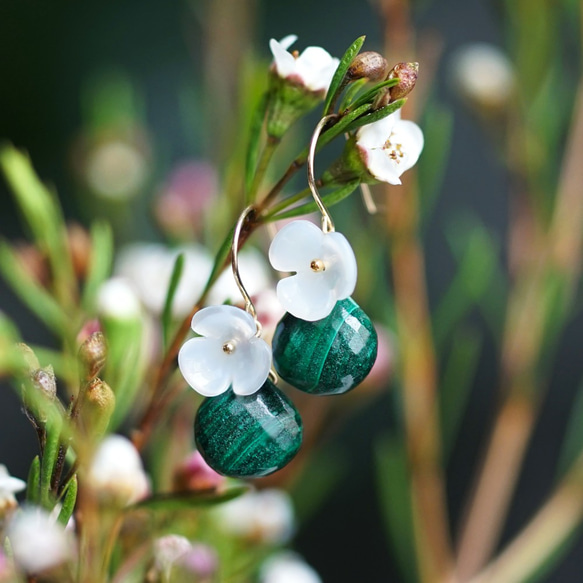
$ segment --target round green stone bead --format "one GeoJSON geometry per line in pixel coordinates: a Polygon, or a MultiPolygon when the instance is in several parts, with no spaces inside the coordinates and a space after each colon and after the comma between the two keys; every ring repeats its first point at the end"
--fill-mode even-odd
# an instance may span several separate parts
{"type": "Polygon", "coordinates": [[[371,321],[363,311],[351,298],[337,302],[331,314],[324,319],[312,322],[301,320],[287,313],[278,324],[273,339],[273,360],[276,371],[284,380],[300,390],[314,395],[328,395],[345,393],[359,384],[369,373],[376,359],[378,343],[377,334],[371,321]]]}
{"type": "Polygon", "coordinates": [[[291,401],[268,379],[255,394],[248,396],[238,396],[231,389],[216,397],[206,398],[200,406],[195,419],[195,439],[197,448],[211,468],[223,475],[238,478],[251,478],[265,476],[282,468],[295,456],[301,445],[303,428],[299,414],[291,401]]]}

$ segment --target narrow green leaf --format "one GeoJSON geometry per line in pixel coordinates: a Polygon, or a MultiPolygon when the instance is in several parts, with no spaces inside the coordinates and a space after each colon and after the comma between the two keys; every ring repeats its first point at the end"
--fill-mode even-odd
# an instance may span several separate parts
{"type": "Polygon", "coordinates": [[[373,102],[378,93],[383,89],[393,87],[399,83],[399,78],[392,78],[379,83],[364,93],[351,105],[351,108],[356,108],[366,103],[373,102]]]}
{"type": "Polygon", "coordinates": [[[520,583],[538,583],[549,580],[548,577],[560,563],[560,562],[574,546],[578,539],[581,532],[581,525],[570,532],[560,541],[555,540],[549,541],[549,545],[552,549],[550,553],[545,556],[542,562],[536,561],[536,568],[525,578],[520,581],[520,583]]]}
{"type": "Polygon", "coordinates": [[[350,84],[345,93],[338,107],[338,112],[344,112],[350,107],[354,107],[353,101],[355,97],[363,87],[368,81],[365,77],[350,84]]]}
{"type": "MultiPolygon", "coordinates": [[[[286,211],[281,212],[273,216],[268,215],[264,218],[266,222],[271,222],[303,215],[318,211],[318,207],[315,201],[311,201],[309,202],[286,211]]],[[[340,202],[349,196],[359,186],[360,182],[359,180],[355,180],[328,194],[321,197],[325,205],[329,208],[340,202]]]]}
{"type": "Polygon", "coordinates": [[[61,441],[61,431],[62,425],[57,417],[47,420],[46,427],[46,443],[41,462],[40,485],[40,492],[41,502],[44,507],[50,510],[52,509],[53,502],[51,498],[51,482],[56,462],[61,441]]]}
{"type": "Polygon", "coordinates": [[[406,103],[407,99],[403,98],[387,105],[369,114],[360,117],[353,121],[345,130],[347,132],[353,131],[358,128],[378,121],[390,115],[398,110],[406,103]]]}
{"type": "Polygon", "coordinates": [[[347,72],[353,60],[359,52],[365,40],[366,36],[361,36],[354,41],[347,50],[340,61],[329,87],[324,106],[324,115],[329,115],[331,107],[338,96],[337,94],[343,89],[342,85],[347,72]]]}
{"type": "Polygon", "coordinates": [[[252,117],[250,128],[249,141],[246,153],[245,182],[245,188],[246,194],[250,192],[253,183],[257,162],[262,129],[268,104],[268,99],[269,93],[266,92],[261,98],[252,117]]]}
{"type": "Polygon", "coordinates": [[[249,486],[237,485],[221,491],[217,491],[212,489],[195,492],[162,494],[158,494],[140,502],[133,506],[128,508],[128,510],[139,509],[146,509],[156,511],[178,511],[193,508],[212,506],[234,499],[249,491],[249,486]]]}
{"type": "Polygon", "coordinates": [[[583,451],[583,381],[581,381],[571,409],[562,445],[556,470],[557,480],[564,475],[583,451]]]}
{"type": "Polygon", "coordinates": [[[62,302],[70,301],[74,283],[74,274],[66,237],[66,229],[62,212],[54,195],[38,178],[27,155],[9,145],[5,145],[0,148],[0,165],[5,175],[13,193],[17,204],[31,232],[38,247],[47,255],[54,278],[56,292],[62,302]]]}
{"type": "Polygon", "coordinates": [[[185,259],[184,253],[180,253],[175,260],[172,273],[167,292],[162,317],[163,342],[165,351],[168,344],[168,342],[172,320],[172,308],[174,297],[180,281],[183,271],[185,259]]]}
{"type": "Polygon", "coordinates": [[[424,149],[418,164],[419,190],[421,194],[422,215],[424,219],[428,219],[440,192],[451,150],[450,146],[453,133],[453,112],[448,108],[430,102],[426,107],[422,122],[424,137],[424,149]]]}
{"type": "Polygon", "coordinates": [[[407,583],[414,583],[418,581],[415,550],[413,518],[407,455],[405,445],[396,437],[388,436],[377,442],[375,450],[376,456],[377,482],[381,507],[387,532],[403,581],[407,583]]]}
{"type": "Polygon", "coordinates": [[[58,521],[65,526],[67,525],[74,511],[77,497],[78,487],[78,480],[76,474],[69,482],[64,492],[62,500],[62,507],[58,517],[58,521]]]}
{"type": "Polygon", "coordinates": [[[443,455],[446,464],[454,446],[471,390],[473,381],[478,363],[483,340],[477,333],[462,329],[454,335],[451,348],[448,357],[441,386],[440,398],[442,429],[443,455]]]}
{"type": "Polygon", "coordinates": [[[26,496],[27,502],[34,505],[38,505],[40,501],[40,479],[41,469],[39,456],[37,455],[33,460],[30,466],[28,474],[26,496]]]}
{"type": "Polygon", "coordinates": [[[371,104],[365,104],[342,117],[337,123],[323,133],[319,139],[317,146],[319,150],[337,136],[349,131],[349,127],[357,120],[365,115],[371,108],[371,104]]]}
{"type": "Polygon", "coordinates": [[[453,252],[457,256],[459,264],[455,277],[435,310],[433,319],[436,343],[440,347],[457,324],[474,305],[480,305],[484,299],[488,300],[493,284],[497,282],[498,257],[498,249],[490,234],[481,224],[466,218],[452,222],[447,231],[448,238],[453,252]]]}
{"type": "Polygon", "coordinates": [[[95,310],[95,303],[98,290],[102,283],[106,280],[110,273],[113,260],[114,247],[112,231],[110,225],[104,222],[94,222],[91,228],[91,254],[88,274],[83,293],[83,297],[82,304],[87,311],[92,312],[95,310]]]}
{"type": "Polygon", "coordinates": [[[70,319],[48,291],[40,285],[22,265],[12,249],[6,242],[0,242],[0,272],[14,291],[30,310],[56,334],[63,337],[66,333],[70,319]]]}

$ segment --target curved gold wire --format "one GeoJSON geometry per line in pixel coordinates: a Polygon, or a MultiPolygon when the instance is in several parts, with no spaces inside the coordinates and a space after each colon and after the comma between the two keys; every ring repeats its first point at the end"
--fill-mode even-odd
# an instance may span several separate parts
{"type": "Polygon", "coordinates": [[[314,175],[314,161],[317,144],[318,139],[323,128],[328,121],[336,117],[336,114],[331,114],[322,118],[317,125],[310,140],[307,164],[308,184],[313,197],[322,215],[322,230],[326,233],[335,232],[334,223],[318,191],[314,175]]]}
{"type": "MultiPolygon", "coordinates": [[[[233,276],[245,302],[245,309],[253,318],[256,328],[256,338],[261,336],[262,326],[258,319],[256,310],[251,298],[243,284],[240,274],[238,261],[239,249],[239,242],[242,229],[244,223],[247,217],[256,209],[251,205],[244,209],[239,217],[235,226],[231,247],[231,264],[233,276]]],[[[277,384],[278,380],[278,376],[272,367],[269,372],[269,378],[273,384],[277,384]]]]}
{"type": "Polygon", "coordinates": [[[249,214],[256,209],[251,205],[244,209],[239,217],[234,230],[231,248],[231,263],[233,276],[238,287],[243,297],[245,304],[245,310],[253,317],[256,327],[256,336],[260,336],[262,327],[257,317],[256,310],[251,298],[243,284],[240,274],[238,257],[239,251],[239,241],[243,225],[249,214]]]}

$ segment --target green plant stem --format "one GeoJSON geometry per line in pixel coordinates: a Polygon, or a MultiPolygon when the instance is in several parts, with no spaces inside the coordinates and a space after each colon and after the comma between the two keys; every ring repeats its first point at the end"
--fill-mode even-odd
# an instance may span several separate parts
{"type": "Polygon", "coordinates": [[[545,292],[545,283],[551,278],[563,278],[560,297],[553,300],[563,307],[562,320],[567,314],[580,273],[583,242],[583,201],[580,196],[580,186],[583,182],[583,168],[580,162],[580,153],[583,148],[583,84],[580,85],[576,102],[574,120],[561,171],[557,199],[551,224],[545,233],[538,225],[525,230],[523,222],[512,224],[519,233],[535,232],[535,236],[522,241],[521,248],[529,251],[521,257],[521,264],[510,296],[502,354],[502,393],[505,399],[497,415],[460,539],[458,554],[458,571],[462,580],[476,574],[489,559],[497,543],[514,490],[536,417],[538,406],[537,389],[540,385],[537,368],[548,334],[557,328],[557,323],[553,321],[554,305],[545,292]]]}
{"type": "Polygon", "coordinates": [[[268,221],[272,217],[279,213],[288,208],[292,205],[310,196],[310,188],[306,188],[301,191],[291,196],[284,199],[278,203],[270,207],[269,211],[264,213],[262,216],[262,220],[268,221]]]}
{"type": "Polygon", "coordinates": [[[436,394],[437,378],[434,348],[432,342],[425,280],[423,255],[417,231],[418,212],[416,188],[412,188],[410,175],[400,190],[387,188],[387,207],[386,220],[391,243],[390,248],[397,319],[397,328],[402,367],[401,381],[403,393],[406,442],[410,472],[413,517],[420,581],[424,583],[437,583],[451,580],[453,569],[447,514],[443,471],[441,467],[441,444],[436,394]]]}
{"type": "Polygon", "coordinates": [[[262,183],[271,160],[281,140],[268,135],[266,144],[262,151],[257,167],[251,187],[246,194],[246,199],[245,204],[248,205],[253,203],[256,199],[257,195],[262,183]]]}
{"type": "Polygon", "coordinates": [[[583,520],[583,456],[582,454],[550,497],[522,530],[492,562],[470,580],[470,583],[514,583],[527,581],[547,565],[580,525],[583,520]]]}

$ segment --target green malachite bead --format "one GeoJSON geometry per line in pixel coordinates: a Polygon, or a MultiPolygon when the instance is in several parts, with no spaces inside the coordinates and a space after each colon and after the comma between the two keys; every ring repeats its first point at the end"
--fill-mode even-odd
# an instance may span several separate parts
{"type": "Polygon", "coordinates": [[[376,359],[378,341],[376,332],[370,319],[352,299],[348,298],[337,303],[330,315],[323,319],[312,322],[301,320],[287,313],[278,324],[273,339],[273,361],[276,370],[281,377],[296,388],[315,395],[329,395],[347,392],[359,384],[369,373],[376,359]]]}
{"type": "Polygon", "coordinates": [[[199,408],[195,421],[195,437],[197,448],[208,464],[216,471],[224,475],[237,478],[249,478],[265,476],[282,468],[295,456],[301,445],[303,428],[299,414],[291,402],[271,381],[267,380],[255,394],[248,396],[238,396],[231,389],[218,396],[205,399],[199,408]]]}

